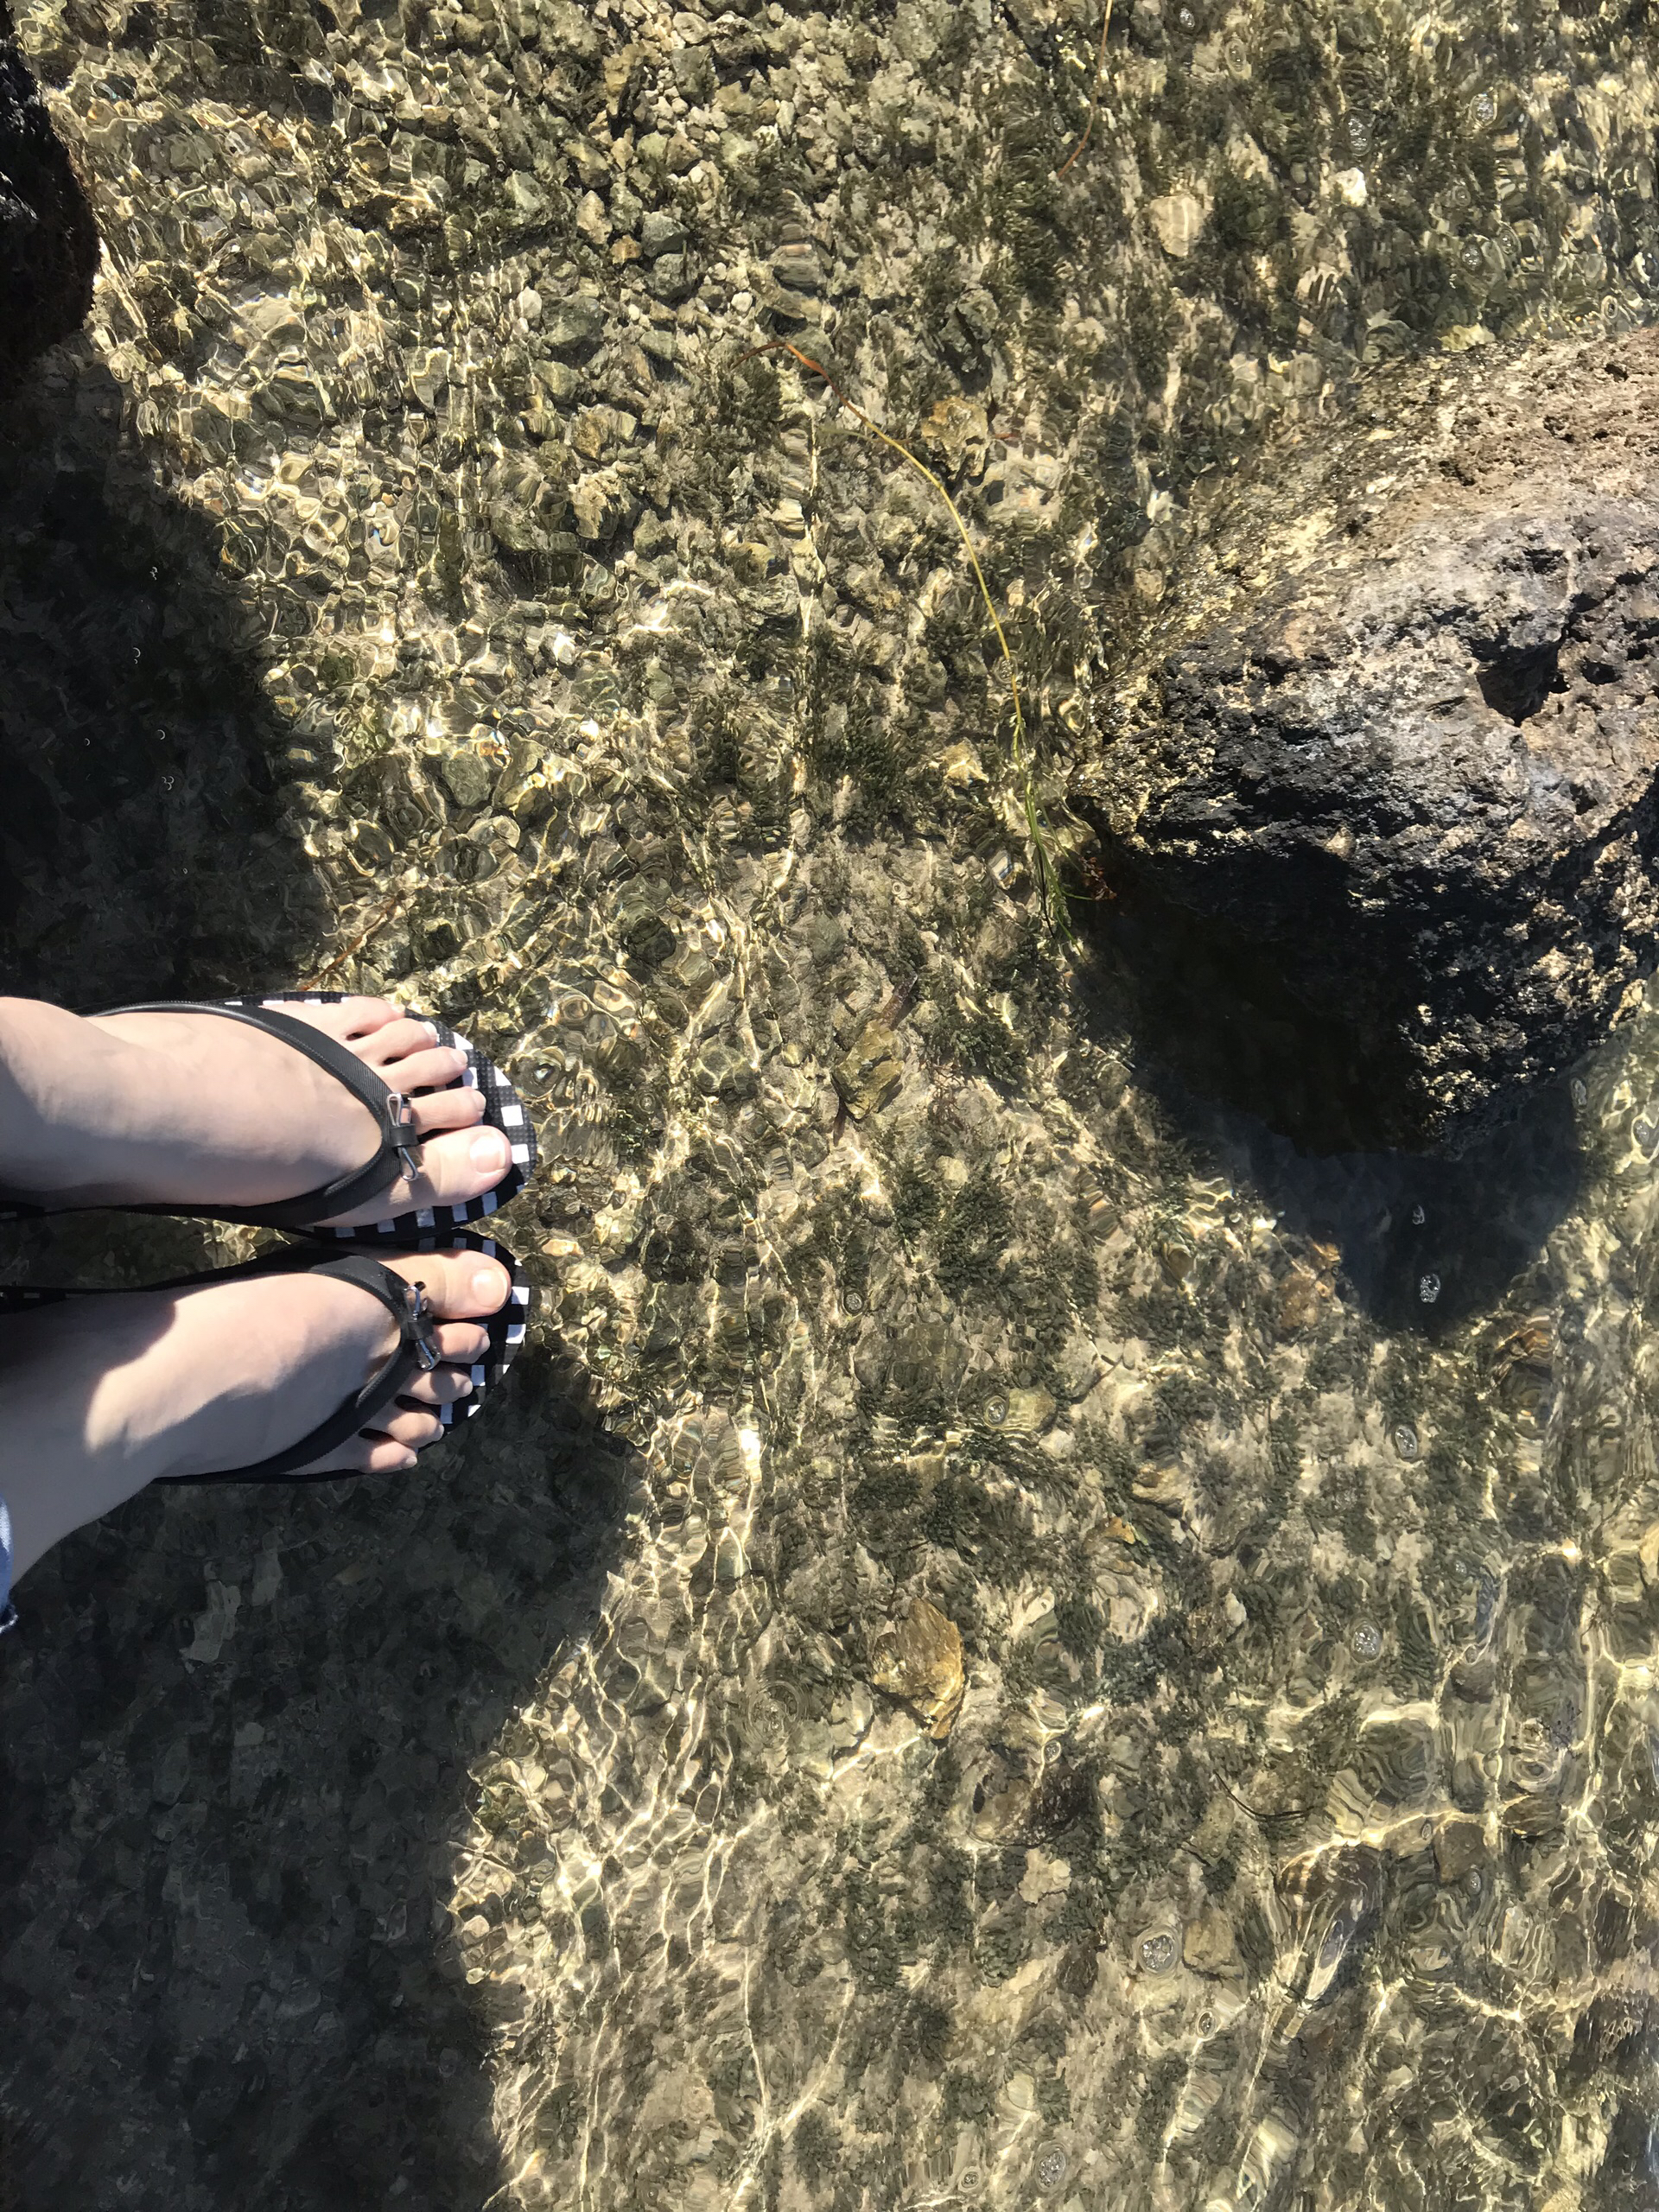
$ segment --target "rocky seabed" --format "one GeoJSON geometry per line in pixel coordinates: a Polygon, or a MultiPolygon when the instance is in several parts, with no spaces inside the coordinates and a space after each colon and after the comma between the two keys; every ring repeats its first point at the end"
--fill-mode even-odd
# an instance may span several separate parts
{"type": "MultiPolygon", "coordinates": [[[[1639,7],[1124,6],[1084,150],[1100,19],[1052,0],[720,13],[620,4],[67,0],[18,24],[105,239],[91,321],[5,404],[0,609],[10,686],[0,953],[16,985],[69,1001],[307,980],[403,995],[467,1027],[535,1104],[550,1171],[501,1224],[543,1287],[537,1342],[506,1402],[428,1475],[287,1497],[142,1498],[42,1567],[0,1676],[3,2168],[16,2205],[839,2211],[1051,2203],[1067,2211],[1637,2207],[1653,2190],[1659,1489],[1651,1333],[1659,1014],[1635,1001],[1614,1039],[1459,1159],[1315,1158],[1180,1089],[1114,978],[1115,888],[1065,791],[1115,742],[1122,673],[1224,589],[1202,551],[1217,499],[1444,377],[1448,406],[1525,349],[1560,342],[1587,371],[1642,317],[1657,275],[1652,31],[1639,7]],[[939,496],[835,399],[804,354],[947,485],[987,571],[1025,705],[1027,787],[1003,659],[939,496]],[[1071,895],[1075,941],[1044,915],[1027,801],[1071,895]]],[[[95,1218],[8,1246],[13,1269],[146,1272],[240,1243],[95,1218]]]]}

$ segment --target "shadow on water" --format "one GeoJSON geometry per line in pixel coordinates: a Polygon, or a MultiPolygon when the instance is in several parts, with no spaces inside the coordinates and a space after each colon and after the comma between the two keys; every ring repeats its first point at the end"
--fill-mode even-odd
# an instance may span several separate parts
{"type": "Polygon", "coordinates": [[[1584,1171],[1567,1084],[1554,1084],[1531,1099],[1516,1121],[1489,1135],[1456,1160],[1393,1152],[1306,1155],[1254,1116],[1180,1095],[1173,1081],[1160,1085],[1166,1107],[1234,1180],[1255,1192],[1286,1230],[1338,1248],[1347,1289],[1380,1327],[1440,1338],[1497,1306],[1579,1197],[1584,1171]]]}
{"type": "Polygon", "coordinates": [[[289,738],[259,687],[257,622],[221,581],[219,543],[209,518],[166,493],[143,451],[121,431],[122,393],[88,348],[64,348],[0,417],[0,753],[6,804],[0,810],[0,970],[11,988],[86,1007],[134,993],[283,979],[321,940],[327,918],[321,889],[298,838],[285,824],[281,789],[289,738]]]}
{"type": "Polygon", "coordinates": [[[1342,1142],[1363,1128],[1371,1066],[1354,1039],[1334,1036],[1277,988],[1267,1014],[1259,976],[1248,991],[1230,990],[1211,966],[1185,967],[1180,937],[1163,946],[1144,915],[1136,915],[1128,957],[1119,922],[1096,929],[1078,995],[1083,1021],[1099,1033],[1129,1034],[1138,1052],[1137,1077],[1201,1156],[1262,1203],[1287,1230],[1337,1248],[1349,1294],[1378,1326],[1439,1338],[1494,1306],[1579,1199],[1586,1173],[1567,1080],[1534,1091],[1513,1119],[1477,1138],[1454,1157],[1342,1142]]]}
{"type": "MultiPolygon", "coordinates": [[[[21,1586],[22,1625],[0,1651],[0,2202],[19,2212],[112,2206],[312,2212],[394,2202],[404,2212],[454,2212],[483,2202],[499,2177],[477,1993],[466,1987],[448,1930],[453,1846],[479,1808],[467,1770],[487,1752],[512,1751],[511,1722],[562,1643],[588,1632],[619,1542],[629,1464],[540,1328],[499,1407],[416,1476],[309,1489],[150,1493],[60,1546],[21,1586]]],[[[283,756],[292,741],[258,687],[259,639],[222,583],[212,521],[168,496],[121,426],[119,392],[87,351],[66,348],[0,420],[0,963],[9,987],[78,1004],[290,980],[316,958],[327,905],[283,804],[283,756]]],[[[121,1282],[177,1272],[213,1249],[200,1227],[89,1215],[9,1235],[3,1271],[121,1282]]]]}

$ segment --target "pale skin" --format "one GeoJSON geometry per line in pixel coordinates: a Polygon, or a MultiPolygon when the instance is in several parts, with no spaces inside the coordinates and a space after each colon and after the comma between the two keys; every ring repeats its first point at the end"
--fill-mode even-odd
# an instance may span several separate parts
{"type": "MultiPolygon", "coordinates": [[[[157,1478],[248,1465],[297,1441],[368,1381],[397,1344],[397,1328],[381,1305],[350,1285],[301,1273],[166,1293],[80,1299],[0,1321],[0,1490],[12,1517],[15,1580],[71,1529],[99,1517],[157,1478]]],[[[371,1116],[338,1083],[285,1045],[241,1023],[210,1015],[144,1014],[83,1019],[38,1001],[0,998],[0,1190],[64,1202],[256,1205],[322,1185],[366,1160],[378,1141],[371,1116]]],[[[408,1281],[420,1280],[436,1315],[442,1364],[312,1471],[391,1472],[406,1468],[442,1431],[437,1408],[465,1396],[488,1338],[480,1322],[505,1302],[511,1279],[498,1262],[465,1253],[388,1259],[408,1281]]],[[[410,1101],[424,1152],[420,1175],[333,1223],[344,1226],[472,1198],[498,1183],[507,1165],[506,1139],[477,1125],[484,1109],[477,1091],[461,1089],[410,1101]]],[[[459,1075],[462,1058],[386,1001],[362,997],[332,1006],[283,1007],[352,1046],[404,1095],[459,1075]]]]}

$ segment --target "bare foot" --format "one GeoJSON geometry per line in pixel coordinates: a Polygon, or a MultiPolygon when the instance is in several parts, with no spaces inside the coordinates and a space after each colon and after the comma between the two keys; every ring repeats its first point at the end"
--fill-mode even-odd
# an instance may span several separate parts
{"type": "MultiPolygon", "coordinates": [[[[250,1207],[275,1203],[327,1184],[372,1159],[380,1135],[371,1115],[337,1080],[284,1043],[242,1022],[213,1014],[136,1014],[81,1018],[40,1001],[0,998],[0,1188],[21,1198],[48,1196],[64,1203],[250,1207]]],[[[508,1171],[511,1147],[500,1130],[478,1127],[485,1109],[480,1092],[466,1086],[410,1099],[423,1157],[420,1173],[399,1178],[385,1194],[316,1226],[354,1227],[426,1209],[460,1205],[495,1186],[508,1171]]],[[[454,1082],[466,1066],[462,1053],[436,1044],[434,1030],[380,999],[353,997],[333,1005],[283,1004],[281,1010],[349,1046],[403,1095],[454,1082]]]]}
{"type": "MultiPolygon", "coordinates": [[[[290,1447],[363,1388],[397,1344],[397,1325],[378,1301],[346,1281],[296,1272],[189,1288],[77,1299],[0,1319],[0,1491],[12,1515],[15,1574],[20,1574],[68,1531],[103,1515],[157,1478],[233,1471],[290,1447]]],[[[360,1433],[315,1464],[314,1471],[392,1472],[413,1465],[419,1451],[443,1433],[441,1409],[471,1392],[471,1367],[487,1349],[487,1332],[478,1324],[505,1302],[512,1280],[499,1262],[473,1253],[398,1255],[385,1263],[410,1281],[420,1281],[441,1323],[435,1338],[442,1364],[410,1380],[406,1392],[360,1433]]]]}

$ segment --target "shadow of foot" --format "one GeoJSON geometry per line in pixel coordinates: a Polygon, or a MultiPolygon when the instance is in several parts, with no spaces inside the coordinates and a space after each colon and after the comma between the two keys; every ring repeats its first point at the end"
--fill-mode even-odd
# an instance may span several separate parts
{"type": "Polygon", "coordinates": [[[475,1822],[490,1827],[490,1766],[515,1751],[511,1724],[563,1644],[588,1633],[615,1557],[628,1469],[624,1446],[597,1427],[553,1362],[531,1350],[515,1370],[513,1397],[415,1474],[303,1490],[145,1497],[60,1548],[30,1578],[0,1685],[0,1738],[7,1753],[0,1871],[21,1931],[0,1958],[16,2201],[20,2208],[218,2203],[302,2212],[383,2204],[435,2212],[480,2206],[499,2181],[485,2024],[454,1948],[448,1915],[459,1848],[475,1822]]]}
{"type": "MultiPolygon", "coordinates": [[[[628,1461],[541,1336],[486,1418],[411,1475],[327,1487],[149,1494],[58,1548],[19,1590],[22,1625],[0,1647],[0,1880],[16,1916],[0,1939],[0,2201],[20,2212],[226,2204],[287,2212],[372,2205],[446,2212],[481,2203],[499,2181],[486,2037],[448,1929],[455,1846],[489,1805],[467,1779],[475,1761],[512,1751],[510,1724],[564,1641],[588,1632],[617,1546],[628,1461]]],[[[53,355],[0,410],[0,964],[6,987],[86,1007],[129,997],[287,984],[308,973],[330,919],[321,887],[284,804],[285,757],[295,742],[259,684],[263,642],[222,574],[213,518],[168,496],[121,423],[121,391],[86,346],[53,355]]],[[[152,1279],[202,1263],[206,1229],[92,1214],[0,1239],[0,1262],[82,1280],[152,1279]]]]}
{"type": "Polygon", "coordinates": [[[162,491],[145,455],[123,432],[121,390],[83,341],[58,352],[0,410],[0,762],[6,802],[0,812],[0,969],[11,989],[86,1007],[134,994],[282,982],[321,934],[326,916],[313,868],[284,815],[280,787],[289,738],[257,681],[260,644],[243,604],[220,580],[220,544],[211,518],[162,491]]]}

